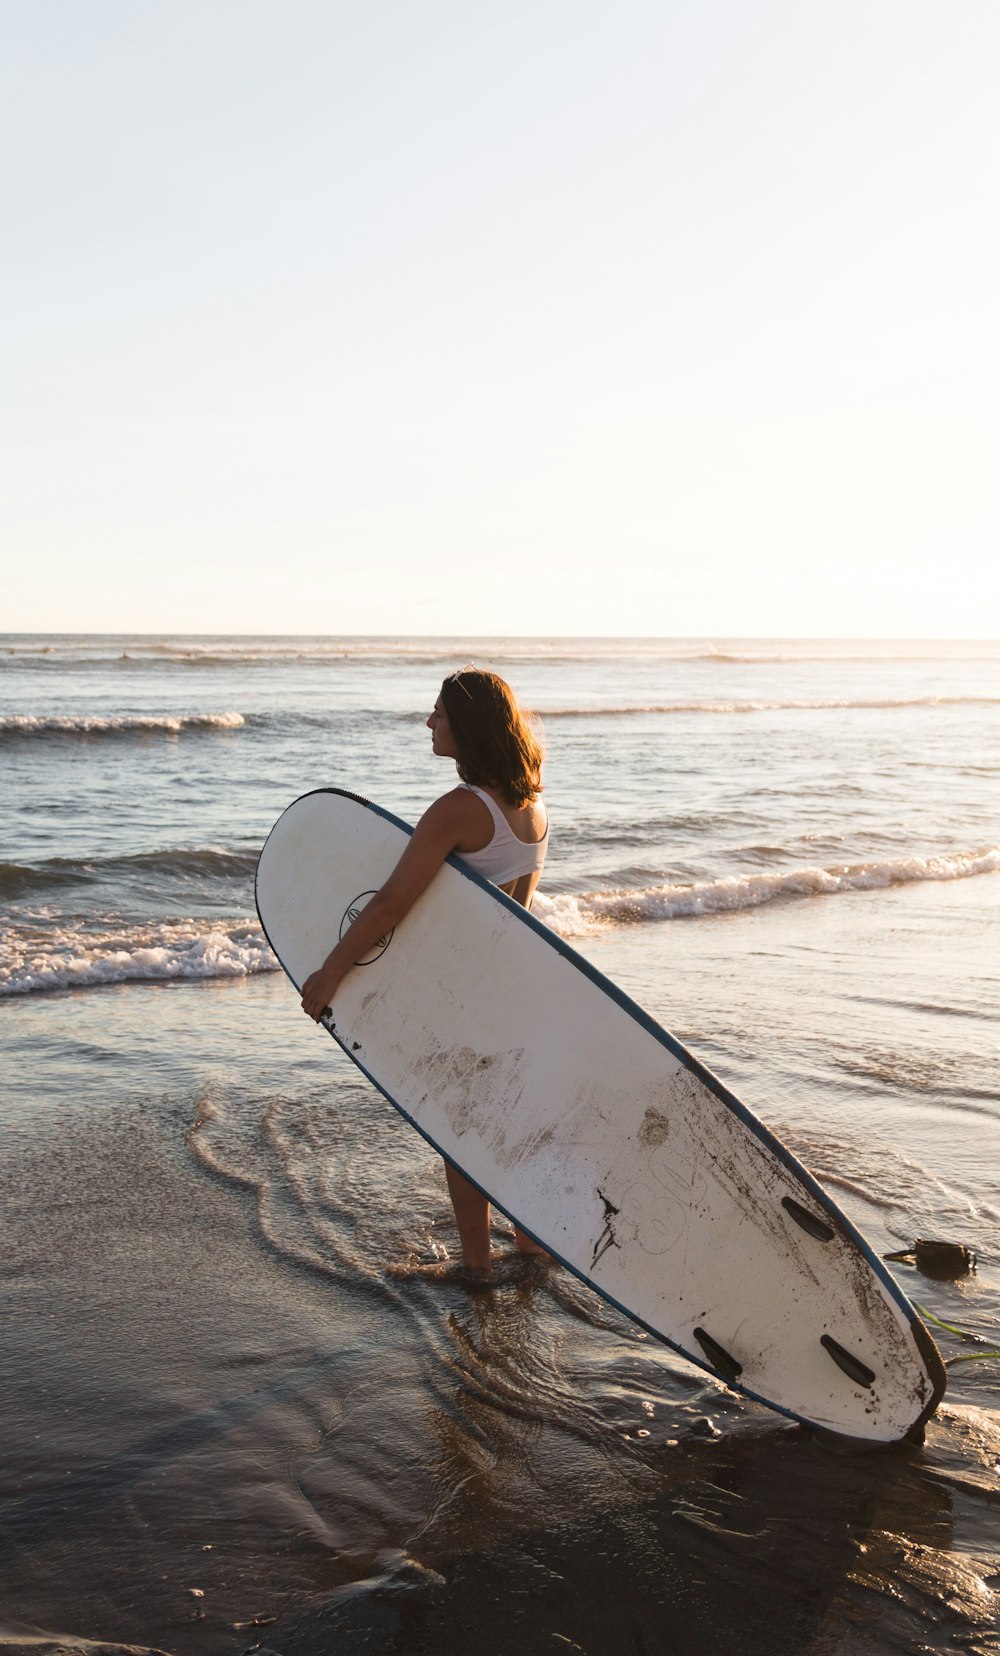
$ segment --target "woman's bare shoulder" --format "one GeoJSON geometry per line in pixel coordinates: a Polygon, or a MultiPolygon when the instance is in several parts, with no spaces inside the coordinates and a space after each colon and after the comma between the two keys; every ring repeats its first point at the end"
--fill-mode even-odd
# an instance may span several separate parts
{"type": "Polygon", "coordinates": [[[417,825],[418,830],[426,825],[437,832],[451,824],[462,830],[472,824],[478,824],[487,808],[482,800],[469,789],[459,786],[440,797],[424,811],[417,825]]]}
{"type": "Polygon", "coordinates": [[[463,785],[459,785],[442,795],[424,812],[425,817],[433,812],[442,815],[461,813],[481,803],[474,792],[463,785]]]}
{"type": "Polygon", "coordinates": [[[480,849],[488,843],[493,833],[493,822],[487,804],[478,794],[462,785],[439,797],[424,813],[417,824],[414,837],[451,841],[450,848],[466,852],[480,849]]]}

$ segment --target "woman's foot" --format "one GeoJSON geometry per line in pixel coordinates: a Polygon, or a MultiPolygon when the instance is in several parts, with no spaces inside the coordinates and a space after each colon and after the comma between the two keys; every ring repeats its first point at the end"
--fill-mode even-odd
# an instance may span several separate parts
{"type": "Polygon", "coordinates": [[[415,1277],[434,1282],[454,1283],[476,1291],[494,1286],[498,1279],[493,1267],[476,1268],[467,1266],[463,1262],[447,1259],[427,1262],[414,1261],[397,1263],[388,1267],[388,1275],[408,1278],[415,1277]]]}

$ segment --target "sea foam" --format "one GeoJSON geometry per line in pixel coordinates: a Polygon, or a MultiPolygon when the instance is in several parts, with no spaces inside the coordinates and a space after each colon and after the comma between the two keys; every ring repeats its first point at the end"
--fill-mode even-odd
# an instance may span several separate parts
{"type": "MultiPolygon", "coordinates": [[[[156,923],[135,923],[110,917],[75,926],[43,909],[32,915],[22,910],[14,923],[0,930],[0,997],[130,982],[168,982],[240,977],[281,970],[260,927],[249,920],[188,919],[156,923]]],[[[688,884],[536,896],[533,913],[566,939],[630,924],[742,911],[774,901],[877,889],[921,881],[949,881],[1000,871],[1000,846],[964,853],[830,867],[804,867],[778,872],[728,877],[688,884]]]]}
{"type": "Polygon", "coordinates": [[[18,923],[0,930],[0,996],[133,982],[161,982],[240,977],[280,969],[258,925],[248,921],[225,922],[187,919],[169,922],[140,924],[105,921],[104,928],[93,925],[77,928],[67,925],[18,923]]]}
{"type": "Polygon", "coordinates": [[[95,715],[25,715],[11,714],[0,716],[0,738],[50,736],[108,736],[138,734],[174,734],[192,730],[238,729],[246,723],[243,714],[236,712],[166,715],[128,714],[107,716],[95,715]]]}
{"type": "Polygon", "coordinates": [[[547,897],[540,892],[532,908],[537,917],[565,937],[582,936],[613,926],[747,910],[775,901],[877,889],[923,881],[951,881],[1000,870],[1000,846],[927,858],[913,857],[830,867],[808,866],[777,872],[748,874],[686,884],[666,884],[653,887],[564,894],[547,897]]]}

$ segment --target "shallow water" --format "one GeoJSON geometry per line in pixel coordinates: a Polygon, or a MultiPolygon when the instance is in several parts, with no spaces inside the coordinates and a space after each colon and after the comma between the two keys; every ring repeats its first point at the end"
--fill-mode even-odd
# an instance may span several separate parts
{"type": "MultiPolygon", "coordinates": [[[[345,681],[328,657],[193,661],[179,651],[119,671],[114,648],[91,643],[66,661],[19,655],[10,714],[119,717],[241,711],[245,725],[12,737],[10,862],[33,888],[12,893],[7,922],[42,990],[8,952],[12,992],[0,1004],[5,1055],[3,1237],[5,1463],[0,1484],[0,1650],[89,1639],[186,1652],[476,1651],[997,1651],[1000,1601],[1000,1362],[958,1361],[923,1452],[838,1457],[658,1346],[564,1272],[536,1275],[517,1264],[503,1223],[501,1286],[484,1296],[391,1273],[397,1262],[452,1253],[456,1242],[437,1160],[298,1008],[260,946],[249,899],[254,840],[295,792],[336,779],[411,817],[444,781],[421,748],[418,690],[441,675],[434,653],[349,657],[345,681]],[[317,730],[350,754],[350,774],[317,771],[317,730]]],[[[932,1324],[948,1359],[1000,1347],[1000,1100],[997,1087],[997,874],[929,877],[915,866],[996,847],[995,710],[981,700],[953,725],[954,703],[908,706],[932,681],[949,694],[986,693],[982,662],[736,662],[608,655],[538,662],[525,650],[510,673],[542,707],[577,710],[547,723],[556,856],[544,889],[577,946],[706,1061],[812,1168],[881,1252],[936,1234],[976,1247],[978,1272],[950,1283],[893,1267],[926,1312],[982,1340],[980,1347],[932,1324]],[[745,897],[757,872],[889,863],[910,864],[904,876],[671,915],[663,890],[730,880],[745,897]],[[605,714],[595,724],[580,709],[702,699],[827,700],[896,690],[890,708],[825,709],[781,709],[792,727],[783,746],[772,713],[605,714]],[[613,892],[656,894],[628,911],[595,901],[613,892]],[[830,850],[801,862],[806,832],[830,850]]]]}

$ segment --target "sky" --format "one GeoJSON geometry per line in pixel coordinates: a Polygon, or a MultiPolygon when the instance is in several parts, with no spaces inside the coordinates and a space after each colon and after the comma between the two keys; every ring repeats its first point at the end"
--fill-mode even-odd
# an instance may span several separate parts
{"type": "Polygon", "coordinates": [[[602,0],[48,0],[30,7],[7,0],[0,82],[3,211],[0,534],[5,568],[0,630],[975,638],[1000,636],[1000,219],[1000,9],[994,0],[602,0]]]}

